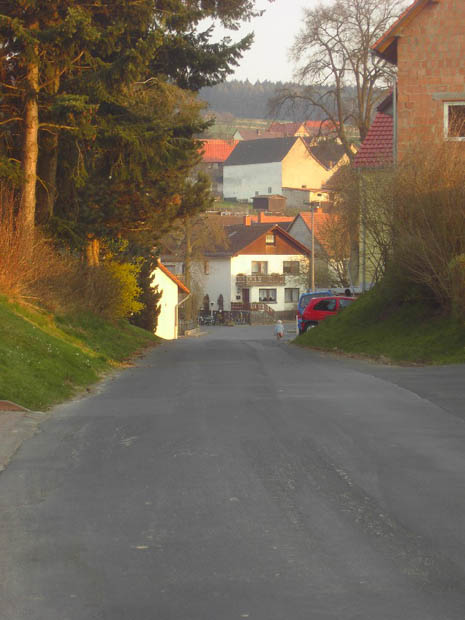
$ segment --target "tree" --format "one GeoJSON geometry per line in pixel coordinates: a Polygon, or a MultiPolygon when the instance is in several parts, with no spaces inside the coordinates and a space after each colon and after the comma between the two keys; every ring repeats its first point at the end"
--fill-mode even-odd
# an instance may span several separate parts
{"type": "Polygon", "coordinates": [[[325,120],[331,122],[350,159],[354,157],[345,125],[350,124],[357,126],[362,142],[365,137],[371,122],[374,109],[390,79],[390,69],[383,60],[371,54],[371,47],[382,35],[400,12],[406,0],[334,0],[329,4],[321,4],[314,8],[304,10],[304,26],[296,38],[290,55],[296,64],[296,75],[299,86],[281,89],[271,102],[272,109],[290,102],[305,102],[321,110],[325,120]]]}
{"type": "MultiPolygon", "coordinates": [[[[201,20],[207,17],[220,20],[227,27],[236,28],[239,22],[257,14],[252,0],[189,0],[141,0],[129,3],[124,0],[100,0],[94,4],[82,0],[51,0],[45,4],[26,0],[3,0],[0,6],[2,96],[1,123],[6,125],[14,139],[2,141],[6,148],[2,162],[4,171],[13,160],[19,161],[22,169],[20,214],[29,238],[33,232],[36,216],[38,166],[43,190],[39,197],[46,220],[52,215],[57,194],[56,179],[59,142],[63,130],[75,132],[84,126],[95,127],[95,120],[106,122],[105,108],[124,107],[122,99],[136,83],[162,82],[174,77],[182,86],[195,89],[222,79],[230,72],[240,55],[251,43],[247,38],[237,44],[228,43],[227,37],[219,44],[209,45],[210,30],[196,32],[201,20]]],[[[79,187],[86,183],[86,170],[81,165],[81,174],[74,177],[79,187]]],[[[75,148],[80,149],[79,141],[74,142],[75,148]]]]}

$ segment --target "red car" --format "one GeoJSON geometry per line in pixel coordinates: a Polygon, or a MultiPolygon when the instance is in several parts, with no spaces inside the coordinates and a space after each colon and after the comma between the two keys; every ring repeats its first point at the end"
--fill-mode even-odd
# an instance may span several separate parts
{"type": "Polygon", "coordinates": [[[302,314],[302,325],[300,333],[304,333],[308,328],[316,326],[321,321],[330,316],[334,315],[355,301],[354,297],[338,296],[330,296],[328,297],[312,299],[305,309],[302,314]]]}

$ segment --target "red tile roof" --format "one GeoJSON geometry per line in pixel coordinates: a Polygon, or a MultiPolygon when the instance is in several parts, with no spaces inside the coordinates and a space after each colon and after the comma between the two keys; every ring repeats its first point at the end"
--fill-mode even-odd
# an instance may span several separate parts
{"type": "Polygon", "coordinates": [[[170,271],[159,261],[158,264],[158,268],[174,282],[184,293],[189,294],[190,290],[170,271]]]}
{"type": "MultiPolygon", "coordinates": [[[[317,238],[321,235],[322,231],[327,223],[330,219],[330,214],[321,212],[314,212],[314,233],[317,238]]],[[[307,228],[311,231],[312,212],[300,212],[296,217],[300,216],[303,220],[307,226],[307,228]]]]}
{"type": "Polygon", "coordinates": [[[357,168],[375,168],[393,164],[393,135],[394,125],[392,116],[382,112],[378,112],[354,160],[354,166],[357,168]]]}
{"type": "Polygon", "coordinates": [[[202,141],[203,143],[203,152],[202,159],[204,163],[220,163],[225,161],[229,156],[239,142],[236,140],[207,139],[202,141]]]}

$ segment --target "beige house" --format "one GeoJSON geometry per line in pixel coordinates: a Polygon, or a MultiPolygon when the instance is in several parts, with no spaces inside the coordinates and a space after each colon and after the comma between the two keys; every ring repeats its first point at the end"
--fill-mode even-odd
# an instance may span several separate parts
{"type": "Polygon", "coordinates": [[[178,338],[179,323],[178,316],[179,306],[186,301],[190,294],[189,289],[168,269],[159,261],[158,267],[152,273],[152,280],[151,284],[154,288],[157,286],[162,295],[160,302],[160,311],[155,335],[164,339],[170,340],[178,338]]]}

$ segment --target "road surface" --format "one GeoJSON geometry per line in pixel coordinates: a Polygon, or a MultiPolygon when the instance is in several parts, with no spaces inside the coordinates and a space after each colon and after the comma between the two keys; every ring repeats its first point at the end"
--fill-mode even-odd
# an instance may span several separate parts
{"type": "Polygon", "coordinates": [[[272,327],[210,328],[204,337],[163,344],[102,385],[94,395],[56,408],[37,435],[25,442],[0,478],[0,620],[327,620],[463,620],[465,616],[465,456],[464,367],[436,368],[395,368],[318,354],[272,338],[272,327]]]}

